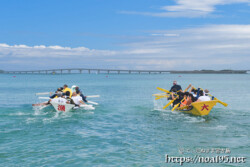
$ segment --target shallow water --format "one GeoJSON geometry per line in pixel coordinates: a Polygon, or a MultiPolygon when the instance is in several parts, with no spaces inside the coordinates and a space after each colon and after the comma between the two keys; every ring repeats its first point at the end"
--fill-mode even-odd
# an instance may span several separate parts
{"type": "MultiPolygon", "coordinates": [[[[7,166],[180,166],[173,163],[165,164],[165,154],[173,156],[195,156],[197,149],[202,148],[210,149],[215,148],[230,148],[230,156],[240,156],[247,157],[247,164],[183,164],[187,166],[249,166],[250,144],[250,122],[250,114],[248,99],[250,99],[250,74],[238,75],[216,75],[212,74],[200,75],[178,75],[174,74],[150,75],[146,74],[138,75],[133,74],[109,75],[102,74],[42,75],[8,75],[2,74],[0,80],[0,166],[7,166]],[[173,80],[178,80],[183,89],[191,83],[197,87],[207,88],[216,97],[230,105],[226,108],[218,103],[208,116],[200,117],[161,109],[166,102],[165,100],[154,101],[151,94],[161,92],[156,89],[157,86],[168,89],[170,88],[173,80]],[[39,102],[34,93],[52,91],[66,83],[71,86],[78,85],[86,95],[100,94],[100,98],[90,99],[99,103],[95,110],[82,110],[65,113],[57,113],[50,107],[40,110],[32,108],[31,104],[39,102]],[[184,154],[179,153],[184,149],[184,154]]],[[[208,154],[202,153],[198,155],[211,157],[217,154],[208,154]]]]}

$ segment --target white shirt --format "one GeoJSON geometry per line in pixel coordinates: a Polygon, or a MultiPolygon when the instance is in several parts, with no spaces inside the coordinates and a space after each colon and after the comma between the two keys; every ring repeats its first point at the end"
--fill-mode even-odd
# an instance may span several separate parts
{"type": "Polygon", "coordinates": [[[193,92],[190,93],[195,97],[197,97],[197,95],[193,92]]]}
{"type": "Polygon", "coordinates": [[[59,103],[66,104],[67,100],[65,98],[59,97],[57,98],[55,98],[50,101],[52,102],[59,103]]]}
{"type": "Polygon", "coordinates": [[[74,102],[76,105],[80,105],[80,101],[82,101],[83,100],[81,96],[72,96],[71,98],[74,102]]]}
{"type": "Polygon", "coordinates": [[[211,100],[209,96],[200,96],[198,99],[198,100],[203,101],[210,101],[211,100]]]}

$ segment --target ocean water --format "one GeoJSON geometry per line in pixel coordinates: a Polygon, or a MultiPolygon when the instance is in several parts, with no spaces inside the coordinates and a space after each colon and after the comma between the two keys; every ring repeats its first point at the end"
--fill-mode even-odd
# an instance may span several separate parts
{"type": "Polygon", "coordinates": [[[250,166],[250,111],[249,107],[250,93],[250,74],[218,74],[195,75],[189,74],[184,75],[174,74],[128,74],[112,75],[100,74],[30,75],[6,74],[1,74],[0,79],[0,166],[110,166],[181,166],[177,163],[165,163],[165,155],[180,157],[191,157],[198,155],[205,157],[212,157],[218,155],[228,155],[232,157],[246,157],[246,163],[200,163],[194,164],[185,162],[182,166],[250,166]],[[153,93],[161,93],[155,87],[170,88],[173,80],[177,80],[184,90],[190,83],[197,87],[207,88],[217,98],[229,104],[227,108],[219,104],[214,107],[209,116],[199,117],[161,109],[166,103],[165,99],[155,101],[152,96],[153,93]],[[99,103],[95,110],[81,110],[64,113],[57,113],[51,107],[40,110],[32,107],[31,104],[41,102],[34,93],[52,91],[66,83],[70,86],[77,85],[82,89],[85,95],[94,95],[99,94],[101,98],[92,98],[91,100],[99,103]],[[202,153],[200,149],[209,150],[209,153],[202,153]],[[222,153],[223,149],[230,150],[230,153],[222,153]],[[221,149],[221,153],[213,153],[212,151],[221,149]]]}

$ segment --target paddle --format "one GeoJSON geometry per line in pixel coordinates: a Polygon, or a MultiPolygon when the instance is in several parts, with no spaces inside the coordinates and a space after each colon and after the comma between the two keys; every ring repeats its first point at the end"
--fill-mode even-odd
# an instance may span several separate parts
{"type": "MultiPolygon", "coordinates": [[[[215,97],[214,96],[214,100],[216,100],[221,104],[226,107],[228,106],[228,104],[224,102],[221,101],[215,97]]],[[[210,95],[209,93],[208,95],[212,97],[211,93],[210,95]]],[[[203,89],[201,88],[199,89],[203,91],[203,89]]],[[[193,86],[193,88],[194,88],[194,87],[193,86]]]]}
{"type": "MultiPolygon", "coordinates": [[[[221,101],[215,97],[214,96],[214,100],[216,100],[221,104],[226,107],[228,106],[228,104],[224,102],[221,101]]],[[[210,95],[212,98],[212,95],[211,94],[207,94],[210,95]]]]}
{"type": "Polygon", "coordinates": [[[189,86],[183,91],[185,92],[192,86],[190,83],[189,86]]]}
{"type": "Polygon", "coordinates": [[[155,100],[158,100],[162,98],[168,98],[170,96],[166,95],[160,95],[156,96],[155,100]]]}
{"type": "MultiPolygon", "coordinates": [[[[164,110],[166,108],[175,101],[178,96],[174,99],[172,100],[168,103],[168,104],[163,107],[164,110]]],[[[171,94],[171,92],[165,89],[158,87],[157,88],[157,89],[167,93],[170,94],[171,94]]]]}
{"type": "Polygon", "coordinates": [[[91,101],[90,102],[89,99],[87,103],[93,104],[96,105],[100,105],[98,103],[91,101]]]}
{"type": "MultiPolygon", "coordinates": [[[[181,104],[179,103],[175,105],[171,111],[173,111],[181,104]]],[[[180,101],[183,102],[185,100],[183,99],[180,101]]]]}
{"type": "Polygon", "coordinates": [[[49,100],[51,98],[47,97],[37,97],[40,99],[44,99],[49,100]]]}
{"type": "Polygon", "coordinates": [[[181,104],[179,103],[177,104],[173,107],[171,111],[173,111],[181,104]]]}
{"type": "Polygon", "coordinates": [[[171,92],[165,89],[158,87],[157,88],[157,89],[165,92],[171,94],[171,92]]]}
{"type": "Polygon", "coordinates": [[[166,95],[166,93],[161,93],[157,94],[152,94],[152,96],[157,96],[166,95]]]}
{"type": "Polygon", "coordinates": [[[90,95],[85,97],[90,98],[100,97],[100,95],[90,95]]]}
{"type": "Polygon", "coordinates": [[[41,95],[46,95],[54,93],[52,92],[45,92],[41,93],[37,93],[35,94],[36,96],[41,95]]]}
{"type": "Polygon", "coordinates": [[[172,100],[168,103],[168,104],[163,107],[164,110],[166,108],[176,100],[178,96],[174,99],[172,100]]]}

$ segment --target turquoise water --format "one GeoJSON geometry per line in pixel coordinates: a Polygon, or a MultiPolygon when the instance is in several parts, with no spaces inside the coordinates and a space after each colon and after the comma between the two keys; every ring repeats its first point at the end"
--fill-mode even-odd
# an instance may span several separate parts
{"type": "MultiPolygon", "coordinates": [[[[2,74],[0,80],[0,166],[180,166],[176,163],[165,164],[165,154],[172,156],[194,156],[198,148],[230,148],[230,156],[242,156],[247,158],[246,164],[184,164],[184,166],[249,166],[250,144],[250,111],[249,107],[250,91],[250,74],[240,75],[180,75],[169,74],[155,75],[136,75],[132,74],[112,75],[107,76],[103,74],[43,75],[8,75],[2,74]],[[155,102],[152,97],[152,93],[158,93],[157,86],[168,89],[176,78],[184,89],[190,83],[200,87],[209,89],[212,94],[230,105],[226,108],[218,103],[208,116],[200,117],[160,109],[166,102],[162,100],[155,102]],[[31,104],[40,102],[34,94],[38,92],[54,91],[58,87],[64,84],[80,86],[86,95],[100,94],[101,98],[90,99],[101,104],[94,110],[86,111],[82,110],[65,113],[57,113],[51,107],[41,110],[33,109],[31,104]],[[185,154],[179,153],[182,149],[186,150],[185,154]]],[[[201,153],[200,156],[213,156],[212,152],[208,154],[201,153]]]]}

